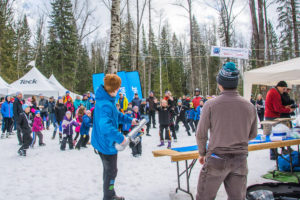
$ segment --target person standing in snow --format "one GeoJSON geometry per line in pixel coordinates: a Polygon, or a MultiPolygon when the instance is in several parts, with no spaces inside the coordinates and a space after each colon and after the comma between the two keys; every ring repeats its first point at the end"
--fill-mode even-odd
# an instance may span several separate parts
{"type": "Polygon", "coordinates": [[[4,123],[4,127],[3,131],[1,135],[1,138],[5,138],[4,137],[6,131],[6,138],[8,138],[8,136],[12,134],[13,122],[13,103],[11,103],[11,98],[10,96],[6,96],[5,98],[5,102],[2,104],[1,108],[1,112],[4,119],[3,121],[4,123]]]}
{"type": "Polygon", "coordinates": [[[86,148],[88,147],[86,146],[89,141],[89,131],[91,126],[92,128],[91,111],[89,110],[87,110],[85,115],[82,118],[82,122],[80,126],[77,127],[80,127],[80,138],[75,148],[79,150],[80,150],[81,147],[86,148]]]}
{"type": "MultiPolygon", "coordinates": [[[[140,139],[138,143],[131,142],[130,145],[130,146],[132,150],[132,155],[135,157],[141,156],[142,152],[142,138],[139,136],[140,139]]],[[[139,111],[139,107],[138,106],[134,106],[133,109],[132,118],[136,119],[137,120],[141,120],[141,115],[139,111]]],[[[131,131],[134,127],[136,126],[131,126],[131,131]]]]}
{"type": "MultiPolygon", "coordinates": [[[[63,99],[62,97],[58,97],[58,98],[55,108],[55,116],[57,124],[59,131],[59,140],[61,144],[62,136],[62,131],[63,133],[62,126],[62,122],[64,118],[65,114],[67,111],[67,109],[64,103],[63,104],[63,99]]],[[[56,133],[56,131],[54,131],[53,134],[52,139],[55,139],[56,133]]]]}
{"type": "MultiPolygon", "coordinates": [[[[22,98],[23,96],[21,92],[17,92],[16,95],[16,97],[13,104],[13,111],[14,119],[17,123],[19,120],[19,117],[22,112],[23,114],[23,107],[22,109],[23,102],[22,98]]],[[[22,145],[23,141],[21,133],[21,131],[20,127],[18,127],[18,122],[17,124],[17,136],[19,144],[20,145],[22,145]]]]}
{"type": "Polygon", "coordinates": [[[179,129],[179,122],[181,121],[184,125],[186,129],[186,131],[189,137],[190,136],[191,136],[190,132],[190,128],[187,122],[186,116],[186,112],[188,108],[184,105],[182,105],[182,100],[178,100],[178,101],[177,105],[178,104],[175,109],[175,112],[177,116],[175,124],[175,128],[177,132],[179,129]]]}
{"type": "Polygon", "coordinates": [[[43,120],[43,124],[45,128],[45,124],[44,124],[46,121],[46,126],[47,130],[49,130],[49,126],[50,122],[49,124],[48,113],[48,109],[49,103],[48,105],[48,100],[45,99],[43,94],[40,94],[40,100],[38,106],[40,111],[41,119],[43,120]]]}
{"type": "Polygon", "coordinates": [[[189,110],[186,111],[187,119],[187,121],[191,128],[194,133],[196,129],[196,127],[194,125],[194,121],[196,112],[195,110],[192,102],[190,102],[189,110]]]}
{"type": "Polygon", "coordinates": [[[149,96],[147,100],[147,106],[149,109],[149,123],[150,127],[152,122],[153,127],[154,128],[156,128],[156,123],[155,116],[156,112],[154,100],[157,99],[154,96],[154,92],[151,91],[149,94],[149,96]]]}
{"type": "Polygon", "coordinates": [[[255,107],[249,101],[242,98],[238,93],[237,88],[239,80],[239,72],[234,63],[228,62],[221,69],[217,77],[218,88],[221,92],[219,97],[206,102],[203,108],[199,124],[197,128],[196,138],[199,151],[199,161],[203,166],[200,173],[197,190],[196,200],[208,200],[215,199],[217,193],[223,181],[229,199],[241,200],[246,198],[248,168],[247,167],[248,145],[248,141],[256,137],[257,133],[257,116],[255,107]],[[208,140],[208,131],[210,130],[209,143],[208,140]]]}
{"type": "Polygon", "coordinates": [[[26,152],[30,145],[32,141],[31,132],[32,134],[32,122],[33,118],[31,113],[30,112],[30,108],[27,104],[23,104],[22,106],[23,112],[19,114],[17,124],[22,134],[23,141],[22,145],[18,151],[18,154],[21,156],[26,156],[26,152]]]}
{"type": "Polygon", "coordinates": [[[139,98],[138,93],[135,93],[134,98],[132,101],[132,107],[136,107],[135,106],[139,107],[141,104],[142,100],[139,98]]]}
{"type": "Polygon", "coordinates": [[[121,85],[121,81],[120,77],[115,74],[107,74],[104,78],[104,85],[100,85],[100,86],[95,95],[96,99],[96,103],[94,111],[93,130],[91,139],[91,143],[94,148],[96,153],[100,156],[103,166],[103,200],[124,200],[124,197],[119,197],[117,196],[114,188],[115,180],[117,176],[117,164],[118,152],[114,145],[117,143],[122,145],[126,145],[130,142],[123,134],[118,131],[119,124],[132,123],[132,125],[137,125],[137,121],[129,117],[118,111],[115,104],[116,100],[116,96],[119,90],[121,85]]]}
{"type": "MultiPolygon", "coordinates": [[[[139,109],[141,116],[142,119],[149,119],[149,107],[147,107],[146,100],[147,99],[143,99],[141,104],[139,108],[139,109]]],[[[146,125],[147,129],[146,130],[146,136],[151,136],[149,132],[150,131],[150,127],[151,125],[149,121],[146,125]]]]}
{"type": "Polygon", "coordinates": [[[123,113],[127,111],[128,105],[128,100],[124,94],[120,92],[119,95],[118,103],[120,106],[121,112],[123,113]]]}
{"type": "Polygon", "coordinates": [[[45,146],[45,143],[43,143],[43,135],[41,131],[44,129],[43,122],[42,118],[41,117],[40,111],[38,110],[35,111],[35,116],[34,118],[32,127],[33,137],[32,145],[30,146],[34,147],[36,140],[36,136],[38,136],[39,140],[39,146],[45,146]]]}
{"type": "Polygon", "coordinates": [[[200,90],[201,89],[197,88],[195,90],[195,96],[192,101],[193,103],[194,109],[198,109],[197,108],[200,104],[200,102],[202,99],[200,95],[200,90]]]}
{"type": "Polygon", "coordinates": [[[199,106],[195,109],[195,116],[194,121],[195,129],[197,129],[198,123],[200,119],[201,111],[204,104],[203,100],[201,98],[199,106]]]}

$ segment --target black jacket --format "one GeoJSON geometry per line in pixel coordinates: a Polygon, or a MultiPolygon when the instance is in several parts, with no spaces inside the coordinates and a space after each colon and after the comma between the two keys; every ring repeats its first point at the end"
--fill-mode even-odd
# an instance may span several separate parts
{"type": "Polygon", "coordinates": [[[167,107],[163,107],[157,106],[156,109],[158,110],[159,120],[159,124],[162,125],[169,125],[170,123],[170,113],[167,107]]]}
{"type": "Polygon", "coordinates": [[[147,100],[148,105],[149,103],[149,111],[155,111],[156,110],[154,101],[154,97],[149,97],[147,100]]]}
{"type": "Polygon", "coordinates": [[[49,101],[48,104],[48,112],[51,113],[55,113],[55,102],[54,101],[52,102],[49,101]]]}
{"type": "Polygon", "coordinates": [[[32,117],[31,113],[25,114],[27,113],[23,112],[19,115],[18,122],[17,120],[18,125],[20,128],[23,134],[31,134],[32,130],[33,116],[32,117]]]}
{"type": "Polygon", "coordinates": [[[149,109],[146,104],[141,104],[139,107],[140,114],[143,115],[148,115],[149,113],[149,109]]]}
{"type": "Polygon", "coordinates": [[[23,111],[22,105],[23,103],[17,98],[15,98],[15,100],[13,104],[13,110],[14,118],[17,122],[18,121],[19,115],[24,112],[23,111]]]}
{"type": "Polygon", "coordinates": [[[58,122],[62,122],[64,118],[65,114],[67,111],[67,107],[63,104],[58,104],[55,108],[55,113],[56,121],[58,122]]]}
{"type": "Polygon", "coordinates": [[[178,118],[183,119],[185,119],[187,107],[183,105],[181,106],[176,106],[175,111],[175,112],[178,117],[178,118]]]}
{"type": "Polygon", "coordinates": [[[134,98],[132,101],[132,107],[137,106],[139,107],[141,104],[142,100],[138,98],[134,98]]]}
{"type": "MultiPolygon", "coordinates": [[[[284,92],[281,96],[282,104],[284,106],[289,106],[295,104],[295,101],[292,99],[291,99],[289,94],[285,92],[285,94],[284,92]]],[[[281,113],[280,117],[283,118],[290,118],[292,114],[293,115],[295,114],[293,113],[281,113]]]]}

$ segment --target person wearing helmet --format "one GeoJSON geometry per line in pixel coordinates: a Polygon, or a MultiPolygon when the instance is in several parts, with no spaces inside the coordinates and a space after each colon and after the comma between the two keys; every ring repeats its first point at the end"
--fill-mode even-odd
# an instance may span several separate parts
{"type": "Polygon", "coordinates": [[[192,101],[193,103],[194,109],[198,109],[197,108],[200,104],[200,100],[202,100],[201,96],[200,95],[200,90],[201,89],[197,88],[195,90],[195,95],[192,101]]]}

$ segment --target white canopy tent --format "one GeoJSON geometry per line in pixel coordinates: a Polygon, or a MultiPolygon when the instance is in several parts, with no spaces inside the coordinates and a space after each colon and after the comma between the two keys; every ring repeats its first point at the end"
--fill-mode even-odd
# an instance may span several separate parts
{"type": "MultiPolygon", "coordinates": [[[[56,88],[58,89],[59,93],[60,96],[64,96],[68,90],[62,85],[60,83],[53,74],[52,74],[48,80],[50,84],[51,84],[56,88]]],[[[70,92],[70,96],[74,99],[72,100],[75,100],[76,96],[81,96],[79,95],[78,95],[72,92],[70,92]]]]}
{"type": "Polygon", "coordinates": [[[48,79],[35,67],[32,68],[32,69],[21,78],[10,85],[13,88],[18,91],[20,91],[25,95],[37,95],[42,94],[47,97],[53,96],[57,98],[59,94],[59,90],[49,83],[48,79]]]}
{"type": "Polygon", "coordinates": [[[292,85],[299,85],[300,83],[300,58],[297,58],[264,67],[248,71],[244,73],[244,97],[247,99],[251,99],[252,85],[257,84],[255,85],[260,85],[275,86],[279,81],[283,80],[292,85]]]}
{"type": "Polygon", "coordinates": [[[16,91],[11,87],[10,86],[1,76],[0,79],[0,95],[6,96],[7,95],[12,94],[10,93],[15,93],[16,91]]]}

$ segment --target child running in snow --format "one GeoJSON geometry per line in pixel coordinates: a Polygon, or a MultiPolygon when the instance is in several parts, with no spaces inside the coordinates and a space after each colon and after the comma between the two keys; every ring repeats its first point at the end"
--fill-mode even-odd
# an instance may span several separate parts
{"type": "Polygon", "coordinates": [[[63,133],[64,135],[63,140],[62,140],[60,149],[63,151],[65,151],[67,141],[69,144],[69,149],[73,149],[73,126],[79,126],[79,125],[76,121],[72,120],[72,115],[71,111],[67,111],[62,123],[63,133]]]}
{"type": "Polygon", "coordinates": [[[76,128],[80,127],[80,139],[77,144],[76,147],[76,149],[80,150],[81,147],[86,148],[88,147],[86,146],[89,141],[89,131],[91,126],[92,128],[91,112],[89,109],[83,117],[82,116],[82,121],[81,126],[76,127],[76,128]]]}
{"type": "Polygon", "coordinates": [[[31,146],[33,148],[35,144],[36,140],[36,136],[38,136],[39,140],[39,146],[45,146],[45,143],[43,143],[43,134],[40,132],[42,131],[44,127],[43,125],[43,121],[40,115],[40,111],[38,110],[36,110],[35,113],[35,115],[32,127],[33,136],[33,140],[31,146]]]}
{"type": "MultiPolygon", "coordinates": [[[[130,146],[132,150],[132,155],[135,157],[141,156],[142,152],[142,138],[139,136],[138,136],[140,139],[138,143],[134,143],[132,142],[131,141],[130,146]]],[[[135,119],[140,120],[141,118],[141,116],[139,112],[139,108],[138,106],[134,106],[133,108],[133,112],[131,117],[135,119]]],[[[131,130],[132,129],[136,126],[131,126],[131,130]]]]}
{"type": "Polygon", "coordinates": [[[161,147],[164,146],[164,139],[165,139],[168,141],[168,145],[167,148],[170,149],[171,147],[171,139],[169,126],[170,122],[170,113],[168,107],[168,103],[166,100],[162,100],[161,102],[161,106],[157,106],[157,100],[155,98],[155,104],[157,110],[158,110],[160,129],[159,133],[160,135],[160,139],[161,143],[157,146],[161,147]],[[164,137],[164,131],[165,133],[165,138],[164,137]]]}

